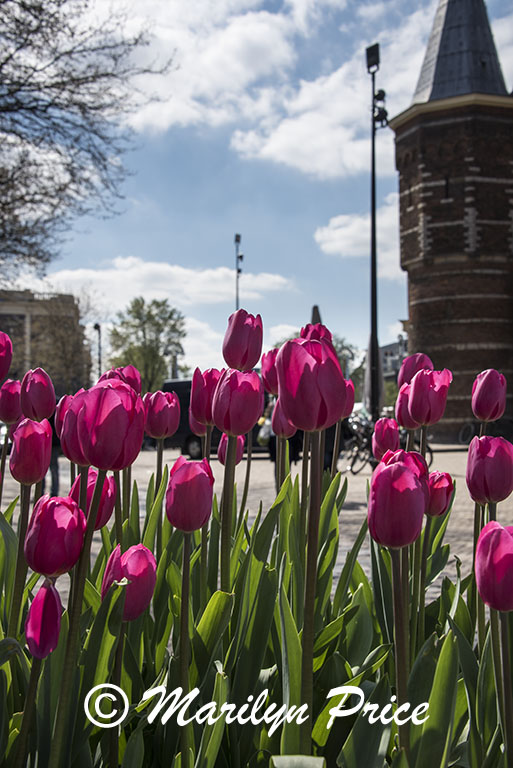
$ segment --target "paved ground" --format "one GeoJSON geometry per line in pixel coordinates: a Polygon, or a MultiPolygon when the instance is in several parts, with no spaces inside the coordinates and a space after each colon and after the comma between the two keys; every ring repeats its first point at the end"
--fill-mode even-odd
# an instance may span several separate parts
{"type": "MultiPolygon", "coordinates": [[[[473,517],[473,503],[469,496],[465,482],[466,452],[458,446],[435,446],[435,455],[432,469],[450,472],[456,482],[456,496],[446,539],[451,546],[451,555],[446,572],[453,578],[455,573],[453,554],[457,554],[464,564],[464,573],[470,567],[472,555],[473,517]]],[[[371,474],[370,468],[365,468],[358,476],[348,475],[348,491],[346,501],[340,516],[340,549],[337,567],[337,573],[342,566],[347,552],[352,545],[366,513],[366,486],[371,474]]],[[[253,517],[256,513],[261,500],[265,509],[270,507],[275,497],[273,470],[274,466],[264,454],[257,454],[253,461],[248,506],[253,517]]],[[[146,486],[155,465],[156,453],[150,450],[141,453],[133,468],[133,477],[137,480],[140,491],[142,513],[146,486]]],[[[513,497],[499,505],[498,518],[502,524],[511,524],[513,520],[513,497]]],[[[18,493],[17,486],[7,471],[2,507],[5,511],[6,503],[18,493]]],[[[65,494],[69,487],[69,475],[67,461],[60,458],[61,494],[65,494]]],[[[220,495],[224,468],[214,459],[212,466],[216,480],[215,491],[220,495]]],[[[360,562],[367,572],[371,569],[368,544],[366,540],[361,551],[360,562]]],[[[236,480],[241,493],[244,481],[245,462],[237,467],[236,480]]],[[[179,455],[177,450],[165,451],[164,460],[170,465],[179,455]]],[[[293,475],[300,471],[299,462],[293,469],[293,475]]]]}

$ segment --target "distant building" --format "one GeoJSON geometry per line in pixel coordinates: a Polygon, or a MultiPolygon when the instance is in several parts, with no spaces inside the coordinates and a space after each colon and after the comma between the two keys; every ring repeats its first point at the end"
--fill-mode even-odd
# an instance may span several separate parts
{"type": "MultiPolygon", "coordinates": [[[[396,135],[396,166],[399,173],[401,266],[408,274],[409,318],[408,325],[409,353],[423,351],[431,357],[436,369],[449,368],[454,374],[445,416],[438,434],[454,437],[463,422],[471,420],[470,396],[473,379],[483,368],[498,368],[513,384],[513,98],[507,92],[483,0],[440,0],[412,105],[389,122],[396,135]]],[[[512,414],[512,387],[507,408],[512,414]]]]}
{"type": "Polygon", "coordinates": [[[400,336],[397,341],[380,347],[381,365],[384,381],[396,381],[399,370],[404,357],[408,354],[407,347],[407,340],[400,336]]]}
{"type": "Polygon", "coordinates": [[[13,344],[13,359],[8,378],[21,379],[26,371],[38,367],[44,368],[52,378],[58,396],[67,393],[73,393],[81,387],[88,387],[90,383],[91,363],[90,351],[85,339],[84,329],[80,321],[79,307],[74,296],[65,294],[48,294],[34,293],[28,290],[20,291],[0,290],[0,328],[10,336],[13,344]]]}

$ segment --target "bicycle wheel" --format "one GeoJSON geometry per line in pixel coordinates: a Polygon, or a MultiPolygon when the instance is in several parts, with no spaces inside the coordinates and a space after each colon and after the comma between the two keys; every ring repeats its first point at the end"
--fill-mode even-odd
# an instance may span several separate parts
{"type": "Polygon", "coordinates": [[[357,448],[356,439],[353,437],[348,440],[346,440],[343,448],[339,454],[339,463],[340,461],[343,467],[339,470],[343,473],[351,471],[351,464],[353,459],[354,453],[357,448]]]}
{"type": "Polygon", "coordinates": [[[472,439],[477,433],[476,429],[476,425],[472,422],[466,422],[461,428],[458,435],[458,440],[459,444],[466,445],[470,443],[472,439]]]}
{"type": "Polygon", "coordinates": [[[357,446],[353,456],[350,469],[352,474],[355,475],[362,471],[364,467],[368,464],[371,458],[371,452],[367,447],[363,446],[357,446]]]}

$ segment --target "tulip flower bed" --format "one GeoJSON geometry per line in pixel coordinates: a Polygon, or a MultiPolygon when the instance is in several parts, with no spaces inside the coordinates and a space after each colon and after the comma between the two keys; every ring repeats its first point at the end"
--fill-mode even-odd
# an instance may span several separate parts
{"type": "MultiPolygon", "coordinates": [[[[378,464],[370,480],[368,512],[336,580],[334,574],[347,483],[335,469],[323,471],[323,432],[336,423],[335,456],[339,453],[342,420],[353,411],[354,387],[344,379],[327,328],[307,325],[300,338],[262,356],[262,379],[254,370],[261,356],[262,320],[240,310],[230,318],[222,350],[229,369],[194,373],[189,414],[192,429],[203,438],[204,458],[200,461],[177,460],[170,468],[163,464],[163,441],[179,427],[179,402],[171,392],[140,395],[140,374],[131,366],[106,372],[94,387],[62,398],[57,406],[51,381],[43,370],[28,371],[21,383],[7,379],[0,389],[0,419],[10,425],[13,447],[7,463],[7,440],[2,452],[1,473],[10,472],[19,485],[20,495],[0,513],[0,767],[251,768],[335,768],[506,768],[513,765],[513,705],[512,698],[513,526],[502,527],[496,506],[513,491],[513,446],[501,438],[486,437],[486,423],[503,416],[506,392],[505,378],[491,369],[477,376],[471,403],[482,428],[468,450],[467,485],[475,505],[472,511],[475,560],[471,572],[443,579],[435,597],[427,590],[449,561],[449,546],[444,542],[455,487],[449,474],[428,471],[424,457],[427,427],[442,418],[452,374],[435,370],[427,355],[407,357],[400,372],[396,418],[377,421],[372,446],[378,464]],[[250,524],[246,501],[251,477],[251,441],[247,439],[246,478],[242,490],[234,487],[235,465],[243,460],[244,439],[262,414],[264,386],[276,400],[272,422],[277,441],[277,497],[269,509],[260,508],[250,524]],[[70,469],[69,492],[60,498],[42,494],[41,483],[51,459],[51,416],[70,469]],[[130,468],[140,451],[144,432],[157,440],[155,472],[144,489],[131,482],[130,468]],[[213,424],[225,433],[218,450],[223,466],[223,491],[217,499],[209,458],[213,424]],[[286,442],[299,429],[305,431],[302,470],[292,481],[286,442]],[[366,574],[357,557],[366,538],[370,536],[371,570],[366,574]],[[408,450],[399,450],[398,424],[409,430],[408,450]],[[62,575],[70,574],[70,591],[62,606],[62,575]],[[94,531],[103,543],[96,557],[90,557],[94,531]],[[409,450],[419,430],[421,453],[409,450]]],[[[0,382],[8,375],[12,352],[9,338],[0,332],[0,382]]]]}

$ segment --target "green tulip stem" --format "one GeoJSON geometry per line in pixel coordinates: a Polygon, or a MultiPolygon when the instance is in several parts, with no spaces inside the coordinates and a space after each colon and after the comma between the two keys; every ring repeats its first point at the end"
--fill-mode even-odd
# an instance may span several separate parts
{"type": "MultiPolygon", "coordinates": [[[[157,461],[155,481],[155,499],[158,492],[162,478],[163,458],[164,438],[159,438],[157,441],[157,461]]],[[[156,535],[156,562],[159,564],[162,553],[162,545],[163,505],[160,505],[158,516],[156,535]]]]}
{"type": "Polygon", "coordinates": [[[412,546],[413,551],[412,574],[413,578],[412,589],[412,596],[410,620],[410,658],[412,666],[416,656],[417,629],[419,598],[421,559],[422,550],[421,543],[421,536],[419,535],[412,546]]]}
{"type": "MultiPolygon", "coordinates": [[[[410,617],[409,613],[410,609],[410,591],[409,568],[409,547],[407,546],[401,548],[401,571],[402,585],[403,609],[406,625],[409,626],[410,617]]],[[[408,654],[406,661],[407,669],[409,675],[410,659],[408,654]]]]}
{"type": "MultiPolygon", "coordinates": [[[[189,533],[184,533],[183,540],[183,556],[180,625],[179,654],[180,676],[180,684],[185,697],[189,691],[189,600],[190,578],[190,565],[191,545],[189,533]]],[[[190,723],[181,728],[180,736],[181,744],[181,765],[185,768],[191,768],[189,748],[193,748],[194,743],[193,738],[192,726],[190,723]]]]}
{"type": "Polygon", "coordinates": [[[326,445],[326,431],[324,428],[320,433],[320,457],[319,455],[321,479],[322,478],[324,470],[325,447],[326,445]]]}
{"type": "Polygon", "coordinates": [[[308,473],[309,463],[310,441],[310,433],[305,431],[303,439],[302,466],[301,493],[300,517],[298,538],[302,569],[304,569],[304,555],[306,547],[306,523],[308,503],[308,473]]]}
{"type": "Polygon", "coordinates": [[[512,679],[510,657],[510,647],[509,614],[506,612],[500,612],[501,637],[502,677],[504,684],[504,699],[505,735],[504,733],[505,743],[506,761],[508,765],[513,766],[513,696],[512,679]]]}
{"type": "Polygon", "coordinates": [[[252,441],[253,433],[251,429],[247,434],[246,439],[247,453],[245,478],[241,503],[239,513],[239,520],[242,521],[247,501],[249,489],[251,465],[252,461],[252,441]]]}
{"type": "MultiPolygon", "coordinates": [[[[119,636],[116,648],[116,653],[112,681],[113,684],[120,687],[121,681],[123,657],[125,635],[126,629],[126,622],[122,622],[119,636]]],[[[119,764],[119,727],[117,726],[109,730],[109,756],[110,768],[118,768],[119,764]]]]}
{"type": "Polygon", "coordinates": [[[494,521],[496,521],[497,517],[497,504],[495,503],[490,502],[488,505],[489,518],[489,522],[494,521]]]}
{"type": "Polygon", "coordinates": [[[418,644],[420,648],[425,641],[425,596],[426,586],[427,562],[430,540],[430,536],[432,521],[431,517],[427,515],[424,531],[424,536],[422,549],[420,573],[419,599],[418,620],[418,644]]]}
{"type": "Polygon", "coordinates": [[[0,508],[1,510],[2,495],[4,483],[5,468],[7,455],[8,441],[8,434],[9,430],[7,429],[2,447],[0,462],[0,508]]]}
{"type": "Polygon", "coordinates": [[[73,731],[74,723],[70,721],[72,685],[77,666],[77,658],[79,646],[80,619],[86,578],[89,566],[90,550],[106,472],[99,469],[87,522],[82,551],[78,563],[74,585],[74,591],[69,618],[69,627],[66,650],[61,676],[60,694],[55,721],[55,729],[52,744],[52,749],[48,768],[60,768],[64,755],[64,743],[73,731]]]}
{"type": "MultiPolygon", "coordinates": [[[[122,470],[123,484],[123,498],[122,500],[123,518],[124,521],[129,519],[130,505],[131,477],[131,465],[122,470]]],[[[156,488],[157,491],[157,485],[156,488]]]]}
{"type": "Polygon", "coordinates": [[[85,466],[80,466],[79,469],[80,478],[79,491],[79,507],[83,512],[87,518],[87,495],[88,477],[89,467],[85,466]]]}
{"type": "Polygon", "coordinates": [[[304,617],[302,637],[302,666],[301,689],[301,703],[307,705],[308,719],[302,724],[300,737],[301,749],[301,754],[310,756],[312,747],[311,738],[313,715],[313,658],[314,636],[314,615],[317,574],[317,567],[320,509],[321,505],[320,438],[319,432],[310,433],[311,457],[310,505],[308,520],[308,531],[306,561],[306,574],[304,600],[304,617]]]}
{"type": "Polygon", "coordinates": [[[23,768],[26,764],[26,758],[27,744],[33,717],[37,689],[42,665],[42,659],[34,657],[32,661],[30,676],[24,707],[21,726],[18,738],[15,744],[15,761],[12,768],[23,768]]]}
{"type": "MultiPolygon", "coordinates": [[[[404,608],[405,604],[402,592],[401,563],[401,555],[398,549],[390,549],[392,565],[393,600],[395,653],[396,687],[397,704],[400,706],[408,701],[407,685],[408,681],[408,656],[407,623],[404,608]]],[[[398,726],[400,748],[404,748],[407,758],[409,751],[409,727],[407,722],[398,726]]]]}
{"type": "Polygon", "coordinates": [[[413,451],[415,448],[415,430],[411,429],[407,430],[407,434],[406,449],[407,452],[413,451]]]}
{"type": "Polygon", "coordinates": [[[34,495],[33,504],[35,505],[39,499],[40,499],[43,494],[43,479],[42,479],[35,484],[34,491],[34,495]]]}
{"type": "Polygon", "coordinates": [[[114,471],[114,477],[116,485],[115,506],[114,512],[115,516],[115,527],[117,544],[120,544],[121,552],[124,552],[122,539],[123,537],[123,520],[122,505],[121,492],[120,471],[114,471]]]}
{"type": "MultiPolygon", "coordinates": [[[[209,521],[207,521],[201,530],[200,574],[200,613],[202,613],[207,604],[208,594],[208,531],[209,521]]],[[[211,441],[212,431],[212,425],[207,425],[207,432],[202,440],[203,452],[203,458],[210,462],[211,441]]]]}
{"type": "Polygon", "coordinates": [[[20,612],[28,567],[26,561],[24,551],[24,543],[28,525],[31,485],[20,484],[20,514],[18,530],[18,546],[13,590],[7,632],[7,637],[17,638],[20,612]]]}
{"type": "Polygon", "coordinates": [[[281,463],[282,458],[281,451],[281,442],[282,438],[276,435],[276,439],[275,464],[275,480],[276,492],[278,493],[281,487],[281,474],[282,476],[281,463]]]}
{"type": "Polygon", "coordinates": [[[287,460],[286,456],[287,450],[287,438],[281,436],[278,440],[278,447],[280,459],[280,463],[279,486],[281,488],[285,480],[286,474],[286,468],[287,460]]]}
{"type": "Polygon", "coordinates": [[[337,468],[340,451],[341,438],[342,430],[342,422],[343,421],[339,420],[336,425],[334,440],[333,454],[332,458],[331,473],[331,477],[333,480],[337,472],[337,468]]]}
{"type": "Polygon", "coordinates": [[[420,437],[420,451],[421,455],[425,458],[426,454],[427,440],[427,428],[426,424],[421,426],[420,437]]]}
{"type": "Polygon", "coordinates": [[[70,468],[70,486],[72,486],[76,478],[76,464],[70,460],[69,464],[70,468]]]}
{"type": "Polygon", "coordinates": [[[222,502],[221,525],[221,555],[220,576],[221,590],[225,592],[230,592],[231,588],[230,579],[230,563],[231,547],[232,525],[232,515],[235,469],[237,437],[229,434],[226,453],[224,477],[222,502]]]}
{"type": "Polygon", "coordinates": [[[490,607],[490,628],[492,651],[492,656],[496,691],[498,703],[500,719],[504,740],[506,740],[507,725],[505,710],[505,693],[504,682],[502,677],[503,671],[503,667],[501,663],[501,631],[499,625],[499,612],[490,607]]]}

